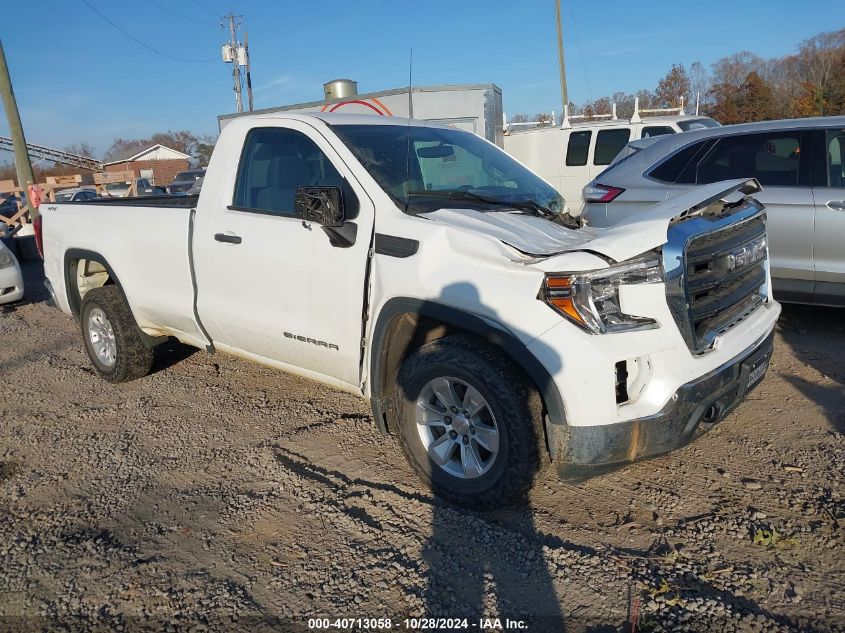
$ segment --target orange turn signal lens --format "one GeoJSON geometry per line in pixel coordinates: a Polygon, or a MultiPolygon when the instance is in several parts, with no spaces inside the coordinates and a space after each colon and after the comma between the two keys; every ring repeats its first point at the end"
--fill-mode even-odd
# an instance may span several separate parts
{"type": "Polygon", "coordinates": [[[577,310],[573,300],[575,289],[573,286],[573,281],[571,277],[554,277],[550,276],[546,278],[546,301],[554,308],[577,323],[586,325],[583,318],[577,310]]]}

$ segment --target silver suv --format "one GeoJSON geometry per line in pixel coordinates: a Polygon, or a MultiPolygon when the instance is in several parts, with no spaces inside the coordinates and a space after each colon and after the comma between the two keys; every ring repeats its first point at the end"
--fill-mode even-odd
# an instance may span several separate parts
{"type": "Polygon", "coordinates": [[[773,290],[779,300],[845,307],[845,166],[845,116],[773,121],[719,127],[631,142],[610,166],[583,189],[584,206],[582,220],[590,226],[610,226],[638,211],[695,186],[728,179],[756,178],[764,188],[755,196],[767,209],[773,290]]]}

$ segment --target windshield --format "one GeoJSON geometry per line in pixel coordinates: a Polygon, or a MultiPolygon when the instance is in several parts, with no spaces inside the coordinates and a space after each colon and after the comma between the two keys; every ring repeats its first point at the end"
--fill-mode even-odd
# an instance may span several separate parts
{"type": "Polygon", "coordinates": [[[178,174],[175,178],[173,182],[192,182],[202,176],[204,172],[198,171],[186,171],[178,174]]]}
{"type": "Polygon", "coordinates": [[[385,125],[337,125],[332,128],[383,189],[404,209],[412,213],[431,211],[444,207],[492,210],[506,206],[544,215],[555,215],[564,212],[563,199],[555,189],[498,148],[472,133],[460,130],[417,126],[385,125]]]}
{"type": "Polygon", "coordinates": [[[720,124],[712,118],[702,117],[702,118],[690,120],[682,120],[677,122],[678,126],[684,131],[688,131],[711,128],[720,127],[720,124]]]}
{"type": "Polygon", "coordinates": [[[105,188],[110,191],[124,189],[128,189],[130,185],[129,183],[121,182],[116,183],[110,183],[105,185],[105,188]]]}
{"type": "Polygon", "coordinates": [[[70,193],[59,193],[55,195],[55,198],[56,202],[66,202],[71,200],[74,194],[72,192],[70,193]]]}

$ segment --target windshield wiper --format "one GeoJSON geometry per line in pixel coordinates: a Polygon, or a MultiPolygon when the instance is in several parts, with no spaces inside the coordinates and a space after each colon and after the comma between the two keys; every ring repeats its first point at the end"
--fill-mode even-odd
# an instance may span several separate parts
{"type": "Polygon", "coordinates": [[[412,190],[407,192],[407,196],[418,196],[441,197],[457,199],[472,199],[491,204],[501,204],[502,201],[490,198],[476,194],[470,191],[458,190],[412,190]]]}
{"type": "Polygon", "coordinates": [[[415,190],[406,192],[408,196],[418,196],[441,197],[456,199],[474,199],[488,204],[501,205],[515,209],[529,211],[541,217],[552,217],[556,215],[546,207],[531,199],[521,200],[517,201],[499,198],[491,198],[477,194],[471,191],[457,190],[415,190]]]}

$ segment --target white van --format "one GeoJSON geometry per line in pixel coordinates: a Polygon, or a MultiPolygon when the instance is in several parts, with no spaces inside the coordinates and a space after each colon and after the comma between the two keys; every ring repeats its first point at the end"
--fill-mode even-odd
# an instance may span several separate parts
{"type": "Polygon", "coordinates": [[[617,154],[632,140],[719,126],[718,122],[708,117],[680,114],[681,109],[674,109],[675,115],[640,116],[644,111],[637,108],[630,119],[607,118],[572,120],[578,117],[565,117],[561,126],[536,127],[522,130],[511,128],[507,130],[504,139],[504,150],[553,185],[563,197],[572,216],[579,216],[583,207],[582,189],[611,163],[617,154]]]}

